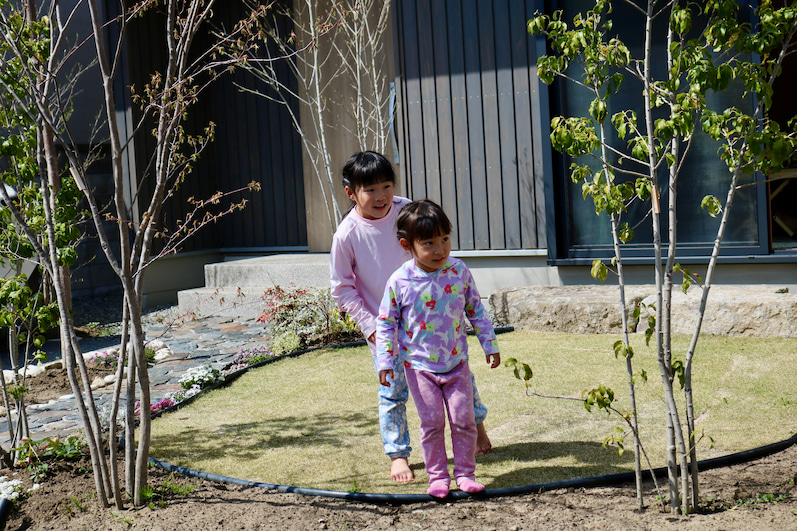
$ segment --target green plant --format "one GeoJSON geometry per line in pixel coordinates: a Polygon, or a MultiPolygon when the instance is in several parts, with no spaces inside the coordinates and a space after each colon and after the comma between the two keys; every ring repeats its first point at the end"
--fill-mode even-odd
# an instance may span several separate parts
{"type": "Polygon", "coordinates": [[[148,502],[154,498],[155,494],[155,488],[149,485],[139,489],[139,492],[143,501],[148,502]]]}
{"type": "Polygon", "coordinates": [[[265,310],[258,318],[258,322],[268,323],[276,339],[285,334],[297,335],[301,344],[306,345],[312,340],[330,338],[336,334],[357,332],[357,326],[348,315],[341,314],[332,298],[329,289],[297,288],[283,288],[275,285],[264,292],[265,310]]]}
{"type": "Polygon", "coordinates": [[[48,437],[41,440],[24,439],[21,445],[11,450],[17,453],[17,465],[25,464],[28,471],[31,475],[31,479],[37,482],[45,479],[49,471],[49,465],[44,461],[60,460],[73,460],[79,458],[85,445],[80,437],[73,435],[62,440],[58,437],[48,437]]]}
{"type": "Polygon", "coordinates": [[[48,476],[49,468],[49,464],[42,462],[33,462],[27,465],[27,470],[30,475],[31,480],[38,483],[44,480],[48,476]]]}
{"type": "Polygon", "coordinates": [[[230,372],[245,368],[275,356],[275,355],[267,346],[259,346],[250,348],[241,347],[238,353],[232,361],[230,365],[226,370],[230,372]]]}
{"type": "Polygon", "coordinates": [[[191,494],[195,488],[191,485],[181,485],[174,481],[174,474],[170,474],[160,485],[152,486],[146,486],[140,489],[139,493],[143,503],[153,510],[157,507],[161,508],[165,507],[166,503],[165,499],[168,494],[180,496],[185,496],[191,494]]]}
{"type": "MultiPolygon", "coordinates": [[[[652,0],[627,2],[637,13],[617,20],[611,0],[594,0],[594,8],[574,14],[572,25],[564,20],[563,10],[548,14],[536,13],[527,26],[530,33],[545,35],[551,53],[538,58],[538,77],[549,85],[557,76],[588,94],[589,103],[572,115],[552,118],[550,139],[554,148],[569,157],[571,179],[592,202],[610,230],[613,255],[610,268],[599,257],[593,261],[592,275],[604,282],[610,270],[618,276],[631,412],[636,447],[638,438],[633,371],[629,346],[623,266],[623,245],[633,240],[635,227],[649,222],[657,293],[654,325],[657,360],[664,386],[664,399],[668,423],[666,445],[671,454],[668,464],[671,511],[688,513],[698,502],[699,493],[692,365],[715,269],[736,191],[755,182],[754,173],[772,174],[791,162],[797,143],[792,122],[787,129],[765,115],[773,100],[773,85],[797,31],[797,11],[790,4],[778,9],[770,2],[759,3],[755,9],[731,0],[713,0],[701,3],[675,1],[663,6],[652,0]],[[707,192],[699,206],[712,218],[718,218],[705,280],[676,264],[679,185],[707,192]],[[682,276],[681,288],[685,291],[695,282],[702,288],[697,320],[683,361],[673,361],[670,310],[676,276],[682,276]],[[727,192],[724,205],[704,180],[695,180],[685,166],[687,154],[703,145],[712,147],[729,171],[717,190],[727,192]],[[622,40],[631,36],[631,27],[645,28],[640,45],[627,46],[622,40]],[[683,387],[686,414],[682,416],[674,395],[675,379],[683,387]],[[734,104],[727,106],[716,95],[725,93],[734,104]],[[654,24],[656,18],[666,19],[666,23],[654,24]]],[[[637,501],[642,510],[641,476],[637,465],[637,501]]]]}
{"type": "Polygon", "coordinates": [[[155,362],[155,349],[149,346],[145,346],[145,358],[148,364],[151,364],[155,362]]]}
{"type": "Polygon", "coordinates": [[[118,350],[112,349],[96,353],[96,354],[89,359],[89,364],[108,369],[114,369],[118,366],[119,360],[118,350]]]}
{"type": "Polygon", "coordinates": [[[63,500],[64,511],[70,516],[74,516],[78,512],[85,512],[87,507],[85,503],[84,503],[78,498],[76,496],[70,495],[67,500],[63,500]]]}
{"type": "Polygon", "coordinates": [[[110,517],[116,522],[120,523],[124,523],[131,527],[132,524],[132,519],[128,518],[120,518],[120,513],[113,511],[109,510],[108,512],[110,517]]]}
{"type": "Polygon", "coordinates": [[[170,474],[162,483],[162,488],[174,494],[180,496],[185,496],[191,494],[195,489],[194,485],[181,485],[174,481],[174,474],[170,474]]]}
{"type": "Polygon", "coordinates": [[[792,497],[791,493],[757,493],[754,498],[740,499],[735,500],[735,505],[739,507],[764,504],[774,504],[790,500],[792,497]]]}
{"type": "Polygon", "coordinates": [[[280,355],[298,350],[302,345],[302,340],[297,334],[290,332],[286,332],[275,337],[272,341],[271,348],[275,355],[280,355]]]}

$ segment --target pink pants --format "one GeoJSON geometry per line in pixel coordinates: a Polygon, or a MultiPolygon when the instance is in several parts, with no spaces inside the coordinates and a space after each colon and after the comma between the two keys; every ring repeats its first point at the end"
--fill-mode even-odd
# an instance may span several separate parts
{"type": "Polygon", "coordinates": [[[420,440],[426,468],[430,483],[437,480],[450,481],[445,444],[445,421],[447,409],[451,433],[454,459],[454,477],[474,479],[477,434],[473,406],[473,393],[469,367],[467,363],[461,363],[452,371],[440,374],[410,369],[405,369],[406,379],[421,421],[421,428],[420,440]]]}

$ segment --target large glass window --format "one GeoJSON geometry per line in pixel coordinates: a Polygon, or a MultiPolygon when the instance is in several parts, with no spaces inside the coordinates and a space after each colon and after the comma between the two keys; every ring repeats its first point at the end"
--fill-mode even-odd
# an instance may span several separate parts
{"type": "MultiPolygon", "coordinates": [[[[677,184],[677,241],[680,255],[707,253],[715,238],[720,218],[711,218],[700,206],[703,198],[711,193],[725,203],[731,176],[716,152],[720,146],[701,131],[696,133],[677,184]]],[[[567,243],[559,248],[567,255],[560,258],[593,257],[611,253],[611,236],[608,217],[604,214],[597,216],[591,199],[582,197],[581,185],[572,183],[569,174],[570,160],[561,157],[556,165],[560,181],[557,188],[557,214],[560,225],[559,235],[566,238],[567,243]]],[[[764,185],[752,185],[753,177],[746,177],[748,186],[740,189],[735,196],[732,214],[723,244],[724,252],[737,254],[742,246],[746,253],[761,249],[760,226],[763,218],[759,213],[759,200],[764,185]]],[[[643,57],[644,33],[644,20],[642,15],[622,2],[614,2],[614,27],[619,37],[630,48],[633,58],[643,57]]],[[[553,115],[588,116],[588,108],[593,96],[588,90],[571,83],[559,82],[556,87],[557,103],[552,110],[553,115]]],[[[650,204],[637,201],[623,219],[635,227],[635,237],[624,252],[632,257],[636,252],[648,256],[652,237],[652,227],[649,215],[650,204]]],[[[643,123],[642,83],[627,73],[620,94],[609,100],[609,116],[624,109],[633,109],[643,123]]],[[[717,110],[735,106],[746,112],[752,112],[754,103],[751,98],[743,98],[741,88],[709,96],[709,105],[717,110]]],[[[663,79],[666,72],[666,16],[654,27],[654,34],[661,37],[654,44],[654,78],[663,79]]],[[[594,6],[593,0],[567,0],[559,4],[564,8],[564,19],[570,21],[577,12],[584,12],[594,6]]],[[[666,216],[662,216],[662,239],[667,242],[666,216]]],[[[666,189],[662,191],[661,205],[665,210],[668,199],[666,189]]],[[[667,184],[666,168],[658,177],[661,184],[667,184]]],[[[626,162],[623,167],[645,172],[643,165],[633,168],[626,162]]],[[[575,66],[572,75],[580,79],[582,72],[575,66]]],[[[614,145],[625,147],[625,142],[614,137],[614,145]]],[[[598,164],[585,158],[581,163],[598,164]]],[[[617,176],[620,181],[634,177],[617,176]]],[[[614,130],[607,121],[607,130],[614,130]]]]}

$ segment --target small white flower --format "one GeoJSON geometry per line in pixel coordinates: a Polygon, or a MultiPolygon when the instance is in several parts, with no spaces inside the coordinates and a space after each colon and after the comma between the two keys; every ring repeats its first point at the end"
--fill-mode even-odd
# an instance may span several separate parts
{"type": "Polygon", "coordinates": [[[12,501],[16,501],[22,493],[23,485],[22,481],[17,479],[9,479],[8,476],[0,476],[0,497],[12,501]]]}
{"type": "Polygon", "coordinates": [[[209,365],[201,367],[193,367],[188,369],[179,380],[179,382],[183,388],[188,389],[194,386],[205,387],[215,382],[220,376],[220,371],[209,365]]]}

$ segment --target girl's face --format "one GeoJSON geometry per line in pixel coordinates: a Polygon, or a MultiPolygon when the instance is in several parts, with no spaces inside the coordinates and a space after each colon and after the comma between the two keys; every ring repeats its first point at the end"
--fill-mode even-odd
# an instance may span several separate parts
{"type": "Polygon", "coordinates": [[[361,187],[354,191],[349,187],[345,187],[346,195],[356,204],[355,208],[358,214],[366,219],[381,219],[388,213],[392,205],[394,192],[393,187],[393,183],[389,181],[384,181],[377,184],[361,187]]]}
{"type": "Polygon", "coordinates": [[[446,262],[450,254],[451,248],[450,234],[442,234],[430,239],[420,240],[415,240],[411,247],[409,243],[405,238],[400,239],[400,243],[404,249],[411,252],[415,260],[416,265],[428,273],[434,272],[440,269],[446,262]]]}

